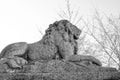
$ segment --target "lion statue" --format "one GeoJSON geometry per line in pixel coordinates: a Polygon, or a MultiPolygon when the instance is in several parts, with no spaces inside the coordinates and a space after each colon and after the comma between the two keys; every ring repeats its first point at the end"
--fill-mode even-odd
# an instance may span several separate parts
{"type": "MultiPolygon", "coordinates": [[[[79,60],[79,62],[80,64],[82,60],[83,61],[87,61],[86,60],[91,62],[91,63],[96,65],[101,66],[101,62],[100,64],[99,60],[89,57],[91,56],[85,57],[87,56],[81,56],[81,58],[79,54],[79,59],[78,57],[76,58],[76,56],[78,56],[77,50],[78,52],[78,45],[76,40],[79,39],[80,33],[81,35],[81,30],[79,29],[74,25],[69,22],[70,21],[64,20],[59,20],[61,21],[57,21],[54,23],[49,25],[49,27],[45,32],[45,34],[41,40],[34,43],[29,44],[25,42],[19,42],[11,44],[5,47],[2,51],[0,55],[0,59],[3,60],[4,64],[7,64],[10,68],[15,69],[19,69],[23,68],[24,65],[31,64],[37,61],[44,60],[44,61],[48,61],[56,59],[61,60],[66,60],[71,62],[71,58],[72,60],[73,58],[74,62],[79,60]],[[78,59],[78,60],[76,60],[74,59],[78,59]]],[[[83,64],[88,65],[86,62],[83,64]]]]}
{"type": "Polygon", "coordinates": [[[77,44],[76,40],[78,39],[81,32],[81,30],[79,30],[76,26],[72,25],[69,21],[65,20],[60,20],[62,21],[57,21],[53,24],[50,24],[48,29],[44,32],[46,32],[42,39],[40,41],[30,44],[29,44],[25,42],[20,42],[14,43],[9,45],[3,49],[0,55],[0,58],[4,58],[1,60],[7,59],[8,61],[8,62],[6,61],[6,63],[13,61],[14,64],[10,63],[9,64],[14,67],[22,67],[20,66],[29,62],[32,62],[40,60],[48,60],[55,59],[57,55],[59,59],[64,59],[73,54],[76,54],[77,52],[77,44]],[[17,63],[21,63],[19,66],[17,63]],[[16,62],[17,66],[16,64],[16,66],[14,66],[16,62]]]}

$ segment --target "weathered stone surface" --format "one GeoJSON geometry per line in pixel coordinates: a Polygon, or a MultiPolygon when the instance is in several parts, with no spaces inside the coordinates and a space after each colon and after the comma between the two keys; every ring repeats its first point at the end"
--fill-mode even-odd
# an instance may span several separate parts
{"type": "Polygon", "coordinates": [[[71,55],[76,53],[77,51],[77,43],[78,42],[74,41],[78,39],[81,32],[81,30],[80,30],[75,26],[70,23],[66,20],[60,20],[62,21],[57,21],[53,24],[50,24],[49,28],[46,30],[46,34],[43,36],[42,40],[39,41],[31,44],[27,44],[26,42],[20,42],[11,44],[4,48],[2,52],[1,53],[0,58],[10,58],[8,62],[6,62],[10,65],[13,65],[13,67],[19,67],[21,66],[16,63],[20,62],[21,58],[19,60],[19,57],[22,57],[23,61],[21,62],[24,62],[26,60],[30,62],[30,61],[45,60],[50,60],[54,58],[55,59],[57,54],[57,57],[60,59],[64,59],[71,55]],[[13,62],[14,62],[14,64],[10,63],[13,62]],[[17,58],[14,57],[18,56],[17,57],[17,58]],[[12,59],[13,58],[15,59],[12,59]]]}
{"type": "Polygon", "coordinates": [[[19,43],[14,43],[9,45],[4,48],[0,54],[0,57],[1,61],[8,65],[12,68],[20,68],[22,64],[23,65],[28,62],[23,58],[21,58],[16,56],[25,54],[28,48],[28,46],[26,42],[17,42],[19,43]]]}
{"type": "Polygon", "coordinates": [[[1,63],[0,70],[1,68],[0,80],[120,80],[120,72],[119,72],[114,68],[102,67],[101,62],[95,58],[91,56],[86,56],[78,55],[77,52],[78,48],[76,40],[78,39],[81,32],[76,26],[72,25],[69,21],[65,20],[60,20],[62,21],[57,21],[54,23],[49,25],[49,28],[47,29],[45,34],[41,40],[37,42],[30,44],[24,43],[26,42],[16,43],[9,45],[4,49],[3,49],[0,59],[1,57],[1,63]],[[7,69],[3,67],[7,65],[7,69]],[[4,71],[4,76],[3,74],[4,71]]]}
{"type": "MultiPolygon", "coordinates": [[[[96,67],[96,69],[91,69],[86,67],[74,65],[73,63],[69,62],[62,61],[58,60],[51,60],[53,61],[43,62],[37,62],[37,68],[31,68],[31,70],[34,69],[34,70],[30,72],[32,73],[15,73],[10,75],[12,76],[4,77],[8,80],[17,80],[21,79],[26,80],[119,80],[120,78],[119,74],[120,76],[120,74],[116,69],[112,68],[96,67]]],[[[35,65],[34,67],[36,67],[35,65]]]]}
{"type": "Polygon", "coordinates": [[[21,55],[25,53],[28,47],[27,43],[25,42],[17,42],[19,43],[14,43],[9,45],[4,48],[0,54],[0,59],[3,58],[12,58],[17,55],[21,55]]]}
{"type": "Polygon", "coordinates": [[[94,65],[98,66],[102,66],[102,63],[97,59],[92,56],[80,55],[71,55],[68,59],[68,61],[73,62],[76,64],[78,64],[78,65],[83,63],[84,64],[88,66],[91,65],[92,65],[96,66],[94,65]]]}
{"type": "Polygon", "coordinates": [[[51,59],[55,57],[55,53],[57,56],[58,54],[61,59],[64,59],[71,55],[75,54],[77,50],[76,51],[77,44],[75,40],[77,40],[78,39],[81,32],[81,30],[80,30],[75,26],[70,23],[66,20],[62,20],[60,21],[53,23],[55,24],[50,24],[49,28],[46,31],[46,33],[40,41],[32,44],[29,44],[29,53],[28,55],[31,60],[42,59],[51,59]]]}
{"type": "Polygon", "coordinates": [[[7,65],[2,63],[0,63],[0,73],[4,73],[7,72],[7,65]]]}

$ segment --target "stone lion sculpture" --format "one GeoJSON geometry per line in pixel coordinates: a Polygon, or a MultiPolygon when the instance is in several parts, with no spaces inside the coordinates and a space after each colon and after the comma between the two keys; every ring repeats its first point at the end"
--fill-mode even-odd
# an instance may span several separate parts
{"type": "MultiPolygon", "coordinates": [[[[49,27],[45,32],[45,34],[41,40],[33,43],[29,44],[25,42],[19,42],[11,44],[5,47],[2,51],[0,55],[0,62],[2,66],[0,69],[4,68],[4,66],[8,66],[7,67],[7,72],[14,72],[14,70],[20,70],[20,71],[24,69],[26,74],[30,72],[30,76],[29,74],[27,75],[21,74],[23,75],[11,74],[14,75],[10,78],[5,77],[4,76],[5,80],[40,80],[38,79],[45,80],[120,80],[120,72],[119,72],[114,68],[110,68],[102,67],[102,66],[101,62],[97,59],[91,56],[86,56],[80,55],[77,53],[78,49],[78,45],[76,40],[79,39],[79,35],[81,34],[81,30],[77,28],[77,27],[66,20],[60,20],[62,21],[57,21],[54,23],[49,25],[49,27]],[[39,73],[35,75],[35,72],[39,73]]],[[[5,68],[6,71],[6,67],[5,68]]]]}
{"type": "MultiPolygon", "coordinates": [[[[33,62],[41,60],[48,60],[48,61],[53,59],[57,59],[61,60],[62,59],[70,61],[71,57],[69,56],[73,55],[77,55],[78,45],[76,40],[79,39],[80,33],[81,35],[81,30],[79,29],[74,25],[69,22],[70,21],[64,20],[60,20],[62,21],[57,21],[54,23],[49,25],[49,27],[45,32],[45,34],[41,40],[37,42],[30,44],[29,44],[25,42],[20,42],[14,43],[9,45],[3,49],[0,55],[0,59],[1,57],[9,67],[14,68],[22,68],[23,65],[33,62]]],[[[101,63],[96,59],[89,57],[91,56],[86,57],[86,56],[79,57],[79,59],[74,56],[72,56],[73,60],[76,61],[78,61],[73,59],[78,59],[80,64],[82,59],[82,61],[83,61],[87,60],[94,64],[98,64],[96,65],[101,66],[101,63]]],[[[86,62],[85,64],[87,65],[86,62]]]]}
{"type": "Polygon", "coordinates": [[[8,64],[8,62],[11,66],[16,67],[20,67],[25,64],[29,62],[32,62],[40,60],[48,60],[55,59],[57,55],[59,59],[64,59],[71,55],[76,54],[77,52],[77,44],[76,40],[78,39],[81,32],[81,30],[80,30],[75,26],[70,23],[66,20],[60,20],[62,21],[57,21],[53,24],[50,24],[48,29],[47,29],[45,34],[41,40],[37,42],[30,44],[29,44],[25,42],[20,42],[14,43],[9,45],[3,49],[0,55],[0,58],[3,58],[3,60],[7,60],[5,59],[9,60],[5,62],[8,64]],[[17,65],[19,64],[17,63],[21,63],[21,65],[17,65]],[[15,64],[16,62],[16,66],[15,64]]]}

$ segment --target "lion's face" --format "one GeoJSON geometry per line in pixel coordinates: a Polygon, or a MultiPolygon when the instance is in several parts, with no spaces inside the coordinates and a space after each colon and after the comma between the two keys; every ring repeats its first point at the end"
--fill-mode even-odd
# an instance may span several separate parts
{"type": "Polygon", "coordinates": [[[74,40],[75,40],[79,39],[80,33],[81,35],[81,30],[79,29],[74,25],[69,22],[70,21],[65,20],[61,20],[61,21],[55,23],[57,27],[56,26],[57,31],[58,29],[60,33],[61,32],[63,34],[68,34],[68,36],[71,36],[72,35],[74,40]]]}
{"type": "MultiPolygon", "coordinates": [[[[46,31],[46,35],[54,35],[53,37],[55,37],[56,33],[55,33],[56,31],[59,35],[60,38],[61,37],[63,37],[63,39],[67,40],[67,41],[71,39],[76,40],[78,39],[81,33],[81,30],[76,27],[76,26],[71,24],[69,21],[65,20],[60,20],[62,21],[57,21],[54,23],[49,25],[49,27],[46,31]]],[[[58,36],[57,37],[56,35],[57,38],[58,36]]]]}
{"type": "Polygon", "coordinates": [[[75,40],[79,39],[80,33],[81,35],[81,30],[76,27],[77,26],[70,24],[72,23],[66,23],[66,27],[67,25],[70,32],[73,36],[73,37],[75,40]]]}
{"type": "Polygon", "coordinates": [[[73,35],[75,40],[77,40],[79,37],[81,33],[81,30],[79,29],[74,25],[67,20],[62,20],[58,22],[55,22],[55,26],[56,25],[58,30],[62,32],[65,32],[66,33],[67,31],[68,35],[73,35]]]}

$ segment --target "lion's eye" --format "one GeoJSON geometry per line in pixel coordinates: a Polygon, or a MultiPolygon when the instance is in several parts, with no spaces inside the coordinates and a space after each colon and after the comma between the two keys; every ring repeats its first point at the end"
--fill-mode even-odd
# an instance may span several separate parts
{"type": "Polygon", "coordinates": [[[76,41],[78,39],[78,37],[74,35],[75,36],[73,36],[76,41]]]}

